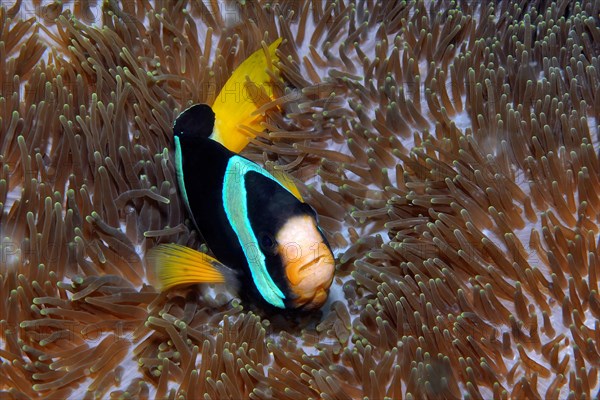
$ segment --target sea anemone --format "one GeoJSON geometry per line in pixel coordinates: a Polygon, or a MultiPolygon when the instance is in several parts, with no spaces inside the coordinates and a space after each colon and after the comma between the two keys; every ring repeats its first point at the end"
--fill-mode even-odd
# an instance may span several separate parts
{"type": "Polygon", "coordinates": [[[599,398],[600,326],[599,264],[600,164],[598,159],[600,127],[600,3],[596,1],[473,2],[469,1],[191,1],[21,2],[0,3],[0,391],[2,398],[250,398],[254,399],[547,398],[599,398]],[[329,301],[320,312],[302,316],[273,315],[223,294],[218,287],[186,288],[159,293],[149,282],[144,254],[159,243],[177,243],[204,249],[202,237],[193,230],[178,191],[173,164],[172,121],[179,112],[194,103],[212,103],[234,68],[253,52],[279,37],[285,39],[278,49],[279,63],[272,67],[274,100],[257,103],[267,122],[243,154],[269,168],[285,170],[294,178],[305,200],[315,208],[336,256],[336,276],[329,301]]]}

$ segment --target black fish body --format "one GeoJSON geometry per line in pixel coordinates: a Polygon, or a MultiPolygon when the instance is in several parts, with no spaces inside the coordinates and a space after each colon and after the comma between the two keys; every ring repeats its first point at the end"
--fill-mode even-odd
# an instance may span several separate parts
{"type": "Polygon", "coordinates": [[[326,240],[317,225],[315,212],[309,205],[301,201],[268,172],[253,162],[227,149],[220,143],[212,139],[215,115],[208,105],[196,105],[184,111],[177,119],[174,128],[174,135],[179,186],[196,226],[206,241],[208,246],[220,262],[242,272],[242,295],[265,301],[270,305],[280,308],[313,308],[322,304],[333,275],[333,259],[326,240]],[[311,286],[315,286],[315,291],[311,295],[311,286]]]}

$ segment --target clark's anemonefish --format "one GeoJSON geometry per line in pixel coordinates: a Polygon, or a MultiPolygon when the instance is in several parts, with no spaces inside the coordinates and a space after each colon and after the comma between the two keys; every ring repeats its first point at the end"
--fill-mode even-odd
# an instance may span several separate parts
{"type": "MultiPolygon", "coordinates": [[[[205,104],[197,104],[180,113],[174,125],[175,161],[179,188],[194,222],[216,258],[181,245],[172,244],[156,246],[149,257],[155,265],[159,285],[164,290],[182,284],[207,283],[241,283],[241,294],[248,294],[280,309],[314,309],[324,305],[334,274],[334,259],[327,241],[318,225],[317,216],[313,208],[304,202],[293,182],[281,172],[271,173],[255,163],[237,154],[250,140],[247,133],[241,133],[235,124],[221,122],[227,118],[249,126],[260,124],[252,113],[257,108],[253,101],[245,99],[247,104],[234,104],[225,109],[218,96],[212,108],[205,104]]],[[[265,82],[269,77],[265,71],[265,54],[272,55],[280,40],[268,48],[252,54],[233,74],[226,86],[234,79],[243,82],[265,82]]]]}

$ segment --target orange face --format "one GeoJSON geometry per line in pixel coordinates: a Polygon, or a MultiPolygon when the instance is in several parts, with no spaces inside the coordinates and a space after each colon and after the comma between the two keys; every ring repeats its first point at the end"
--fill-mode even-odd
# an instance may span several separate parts
{"type": "Polygon", "coordinates": [[[297,308],[312,309],[319,308],[327,300],[328,290],[332,282],[334,273],[334,258],[317,227],[314,219],[306,215],[292,217],[278,232],[276,238],[278,245],[278,254],[280,255],[291,291],[295,297],[292,304],[297,308]]]}

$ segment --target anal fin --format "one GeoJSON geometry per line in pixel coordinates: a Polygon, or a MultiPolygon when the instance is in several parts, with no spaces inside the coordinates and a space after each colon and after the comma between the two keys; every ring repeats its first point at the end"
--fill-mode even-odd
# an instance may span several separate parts
{"type": "Polygon", "coordinates": [[[197,251],[185,246],[176,244],[161,244],[149,251],[147,258],[154,268],[156,284],[162,291],[169,289],[176,286],[203,283],[223,283],[227,284],[235,281],[235,272],[207,254],[197,251]]]}

